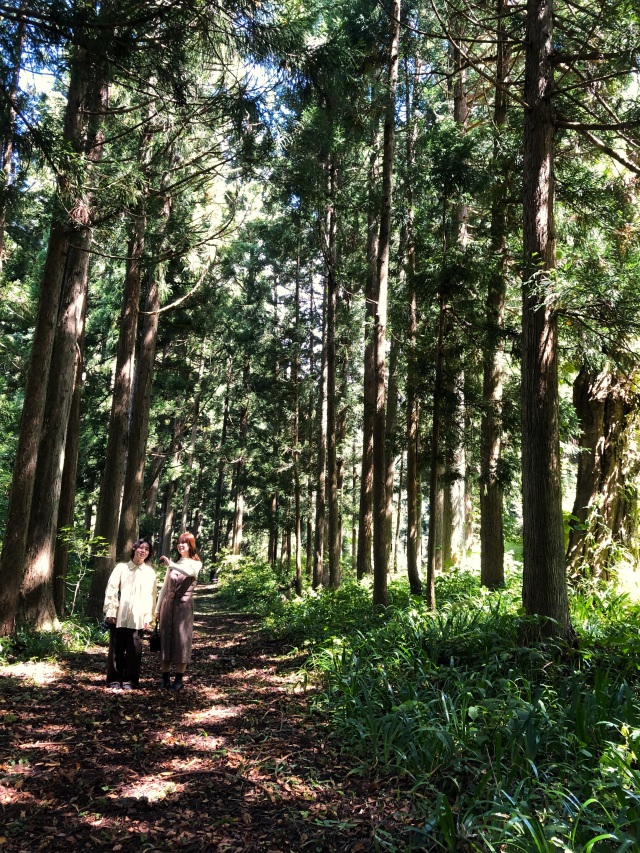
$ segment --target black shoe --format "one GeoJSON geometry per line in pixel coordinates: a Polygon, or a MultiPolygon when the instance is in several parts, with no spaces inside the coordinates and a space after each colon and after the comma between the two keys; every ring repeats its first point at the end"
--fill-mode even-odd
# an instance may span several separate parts
{"type": "Polygon", "coordinates": [[[176,673],[173,683],[168,688],[170,692],[177,692],[183,688],[183,677],[181,673],[176,673]]]}

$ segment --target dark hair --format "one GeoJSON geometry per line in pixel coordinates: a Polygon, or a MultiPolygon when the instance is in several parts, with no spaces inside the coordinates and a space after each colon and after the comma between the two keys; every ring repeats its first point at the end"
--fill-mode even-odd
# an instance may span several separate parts
{"type": "Polygon", "coordinates": [[[196,540],[193,534],[189,532],[180,534],[178,538],[177,543],[186,542],[189,547],[189,557],[200,562],[201,562],[201,559],[197,552],[196,540]]]}
{"type": "Polygon", "coordinates": [[[149,552],[146,558],[145,557],[145,562],[148,562],[152,559],[154,550],[153,545],[150,539],[146,537],[142,537],[135,542],[131,548],[130,559],[133,559],[135,553],[138,547],[142,544],[147,544],[149,548],[149,552]]]}

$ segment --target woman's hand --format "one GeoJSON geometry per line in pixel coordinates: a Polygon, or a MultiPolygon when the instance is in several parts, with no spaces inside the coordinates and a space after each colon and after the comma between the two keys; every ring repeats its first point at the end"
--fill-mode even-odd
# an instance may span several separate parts
{"type": "Polygon", "coordinates": [[[166,556],[162,555],[158,560],[166,566],[169,566],[170,562],[170,559],[166,556]]]}
{"type": "Polygon", "coordinates": [[[116,624],[116,617],[107,617],[105,620],[105,624],[109,626],[115,626],[116,624]]]}

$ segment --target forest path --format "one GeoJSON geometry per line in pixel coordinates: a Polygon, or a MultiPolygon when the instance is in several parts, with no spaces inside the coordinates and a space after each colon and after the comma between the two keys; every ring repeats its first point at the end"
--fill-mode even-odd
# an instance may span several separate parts
{"type": "Polygon", "coordinates": [[[298,670],[303,659],[292,660],[283,644],[266,640],[257,632],[257,619],[215,611],[215,590],[202,586],[197,597],[193,659],[185,678],[185,689],[173,695],[159,689],[159,661],[145,648],[140,691],[108,691],[105,686],[106,649],[95,647],[59,662],[17,665],[0,669],[0,851],[163,851],[172,849],[234,853],[253,851],[371,851],[379,849],[373,837],[391,838],[402,824],[402,811],[375,782],[348,775],[349,768],[326,742],[322,722],[309,716],[298,670]]]}

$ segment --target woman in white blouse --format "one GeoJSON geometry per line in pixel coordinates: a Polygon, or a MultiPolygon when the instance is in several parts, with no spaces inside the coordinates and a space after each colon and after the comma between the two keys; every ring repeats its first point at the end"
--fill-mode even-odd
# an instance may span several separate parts
{"type": "Polygon", "coordinates": [[[107,686],[113,689],[133,689],[138,688],[142,650],[142,632],[151,624],[156,606],[156,574],[150,563],[153,555],[152,542],[146,538],[141,538],[132,546],[129,562],[117,563],[108,581],[104,604],[105,622],[109,626],[110,638],[107,671],[107,686]]]}

